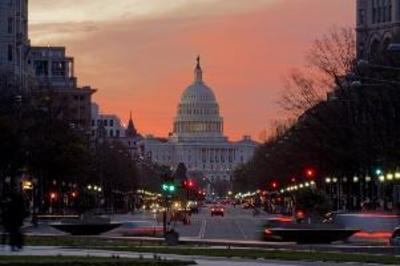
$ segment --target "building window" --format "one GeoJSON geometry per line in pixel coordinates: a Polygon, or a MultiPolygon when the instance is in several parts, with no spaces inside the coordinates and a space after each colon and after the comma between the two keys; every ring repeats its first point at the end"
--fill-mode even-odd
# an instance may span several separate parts
{"type": "Polygon", "coordinates": [[[94,121],[93,118],[91,123],[94,128],[95,125],[95,119],[94,121]]]}
{"type": "Polygon", "coordinates": [[[114,137],[114,131],[112,130],[109,131],[109,136],[112,137],[114,137]]]}
{"type": "Polygon", "coordinates": [[[66,66],[65,62],[61,61],[55,61],[57,62],[52,62],[51,67],[53,77],[54,76],[56,76],[61,77],[66,76],[66,66]]]}
{"type": "Polygon", "coordinates": [[[13,49],[12,45],[8,45],[8,61],[12,62],[13,60],[13,50],[12,47],[13,49]]]}
{"type": "Polygon", "coordinates": [[[114,121],[112,120],[109,121],[111,127],[115,126],[114,125],[114,121]]]}
{"type": "Polygon", "coordinates": [[[359,17],[358,24],[361,25],[365,23],[365,10],[363,9],[359,9],[359,14],[358,19],[359,17]]]}
{"type": "Polygon", "coordinates": [[[9,18],[8,21],[8,33],[11,33],[9,34],[13,33],[13,18],[9,18]]]}
{"type": "Polygon", "coordinates": [[[108,120],[104,120],[103,122],[105,127],[109,126],[108,125],[108,120]]]}
{"type": "Polygon", "coordinates": [[[44,60],[38,60],[34,61],[34,67],[36,74],[36,76],[48,76],[48,62],[44,60]]]}
{"type": "Polygon", "coordinates": [[[116,137],[120,137],[120,131],[118,130],[116,130],[116,137]]]}

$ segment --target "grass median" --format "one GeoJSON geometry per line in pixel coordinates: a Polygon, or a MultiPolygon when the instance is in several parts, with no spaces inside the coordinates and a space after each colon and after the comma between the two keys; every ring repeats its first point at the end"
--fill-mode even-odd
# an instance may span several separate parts
{"type": "Polygon", "coordinates": [[[235,257],[251,259],[257,259],[262,258],[268,260],[308,261],[313,261],[336,262],[340,263],[345,262],[371,263],[375,263],[393,265],[400,265],[400,257],[388,255],[376,255],[364,253],[323,252],[317,251],[302,251],[275,249],[252,249],[240,248],[236,249],[220,248],[206,248],[199,246],[188,246],[188,245],[173,247],[169,247],[161,242],[157,243],[142,241],[101,239],[95,238],[83,238],[63,236],[64,237],[27,237],[27,245],[58,246],[65,246],[78,248],[107,250],[110,251],[124,251],[148,253],[168,254],[172,254],[194,256],[203,256],[231,258],[235,257]]]}
{"type": "Polygon", "coordinates": [[[59,266],[176,266],[174,265],[181,266],[196,264],[194,262],[178,261],[163,261],[159,260],[139,259],[110,258],[86,257],[47,256],[0,256],[0,266],[59,266]]]}

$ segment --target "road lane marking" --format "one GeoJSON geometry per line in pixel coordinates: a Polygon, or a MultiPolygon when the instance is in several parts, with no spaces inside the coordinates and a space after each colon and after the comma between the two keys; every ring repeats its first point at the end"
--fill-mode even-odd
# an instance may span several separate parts
{"type": "Polygon", "coordinates": [[[207,223],[206,219],[205,218],[202,222],[201,227],[200,229],[198,238],[203,239],[204,239],[206,229],[207,223]]]}
{"type": "Polygon", "coordinates": [[[249,239],[248,238],[248,237],[239,225],[237,221],[235,219],[234,223],[239,230],[239,231],[245,240],[249,239]]]}

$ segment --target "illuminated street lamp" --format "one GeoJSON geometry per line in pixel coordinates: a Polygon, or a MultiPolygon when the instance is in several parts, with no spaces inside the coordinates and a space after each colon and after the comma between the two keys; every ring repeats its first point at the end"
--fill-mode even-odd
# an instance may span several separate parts
{"type": "Polygon", "coordinates": [[[386,175],[386,177],[388,181],[392,181],[394,179],[394,175],[390,173],[386,175]]]}
{"type": "Polygon", "coordinates": [[[372,178],[370,176],[366,176],[365,179],[366,182],[371,182],[372,178]]]}
{"type": "Polygon", "coordinates": [[[355,183],[359,182],[359,177],[355,176],[353,178],[353,182],[355,183]]]}
{"type": "Polygon", "coordinates": [[[400,179],[400,172],[396,172],[395,175],[395,179],[398,180],[400,179]]]}
{"type": "Polygon", "coordinates": [[[325,181],[328,185],[329,184],[332,182],[332,179],[328,177],[325,179],[325,181]]]}
{"type": "Polygon", "coordinates": [[[380,175],[378,179],[379,179],[380,182],[385,182],[385,176],[384,175],[380,175]]]}
{"type": "Polygon", "coordinates": [[[57,194],[55,192],[51,192],[53,193],[50,193],[50,198],[52,201],[56,199],[57,198],[57,194]]]}

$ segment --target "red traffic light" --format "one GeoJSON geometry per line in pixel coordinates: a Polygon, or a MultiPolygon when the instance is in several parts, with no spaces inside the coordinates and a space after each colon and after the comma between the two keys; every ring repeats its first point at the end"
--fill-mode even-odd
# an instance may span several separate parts
{"type": "Polygon", "coordinates": [[[193,188],[195,184],[194,183],[193,181],[189,179],[190,180],[185,180],[183,183],[183,184],[185,188],[193,188]]]}
{"type": "Polygon", "coordinates": [[[315,169],[311,168],[307,168],[305,172],[306,176],[309,178],[314,178],[316,173],[315,169]]]}
{"type": "Polygon", "coordinates": [[[271,187],[274,189],[278,188],[278,182],[274,181],[271,183],[271,187]]]}

